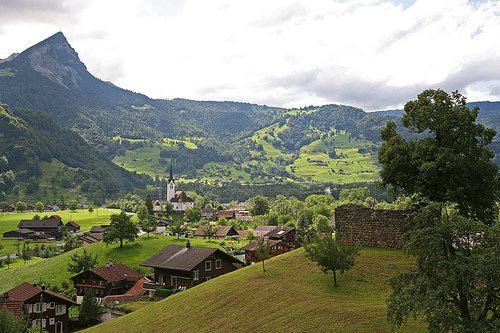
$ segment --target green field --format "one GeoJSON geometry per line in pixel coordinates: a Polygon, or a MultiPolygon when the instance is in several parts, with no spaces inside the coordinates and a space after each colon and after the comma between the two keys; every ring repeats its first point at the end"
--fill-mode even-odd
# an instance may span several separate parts
{"type": "MultiPolygon", "coordinates": [[[[16,213],[0,213],[0,234],[3,234],[4,232],[17,229],[20,220],[27,219],[32,219],[35,214],[41,215],[40,216],[56,214],[60,216],[64,223],[72,220],[78,223],[81,227],[81,231],[88,230],[94,225],[109,224],[109,219],[112,214],[119,213],[121,210],[96,208],[93,213],[90,213],[86,210],[77,210],[75,213],[68,210],[55,212],[48,212],[38,213],[34,212],[16,213]]],[[[17,250],[17,240],[0,240],[0,244],[4,247],[0,251],[0,256],[1,256],[11,253],[15,253],[17,250]]]]}
{"type": "MultiPolygon", "coordinates": [[[[131,267],[144,270],[144,273],[149,274],[149,270],[138,265],[164,247],[170,244],[177,244],[184,245],[187,240],[173,237],[157,236],[151,235],[151,237],[141,236],[136,242],[124,245],[120,250],[118,243],[107,246],[102,242],[90,245],[85,248],[98,256],[98,260],[100,264],[104,264],[109,261],[116,263],[123,263],[131,267]]],[[[23,282],[27,282],[31,283],[35,278],[47,283],[60,285],[62,281],[69,279],[71,275],[67,270],[67,265],[70,259],[71,255],[74,251],[82,251],[81,248],[42,261],[31,263],[17,267],[0,271],[0,293],[10,289],[23,282]]],[[[213,241],[209,242],[204,240],[196,239],[190,239],[192,246],[219,247],[219,242],[213,241]]]]}
{"type": "MultiPolygon", "coordinates": [[[[386,306],[385,301],[390,291],[386,281],[389,276],[398,270],[410,267],[414,262],[400,251],[364,247],[354,269],[340,276],[338,289],[332,286],[332,277],[321,272],[316,265],[306,260],[302,249],[276,257],[266,262],[267,270],[264,274],[261,264],[250,266],[214,279],[150,305],[107,323],[89,329],[85,332],[101,333],[118,332],[297,332],[391,332],[386,322],[386,306]]],[[[399,332],[425,332],[425,326],[419,322],[412,322],[399,332]]]]}

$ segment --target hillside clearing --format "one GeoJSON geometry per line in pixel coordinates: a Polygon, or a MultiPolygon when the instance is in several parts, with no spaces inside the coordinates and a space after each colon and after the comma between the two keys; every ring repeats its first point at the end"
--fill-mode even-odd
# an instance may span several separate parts
{"type": "MultiPolygon", "coordinates": [[[[264,273],[260,264],[244,268],[217,278],[153,304],[105,324],[91,328],[85,332],[101,333],[114,332],[271,332],[279,331],[294,332],[391,332],[386,322],[386,307],[385,300],[389,293],[389,287],[385,282],[389,276],[399,270],[406,269],[412,265],[412,259],[404,255],[402,251],[371,248],[364,248],[354,269],[339,277],[339,288],[333,288],[331,276],[323,274],[316,265],[306,260],[302,249],[273,258],[266,265],[268,270],[264,273]]],[[[412,322],[400,332],[421,332],[426,330],[421,322],[412,322]]]]}

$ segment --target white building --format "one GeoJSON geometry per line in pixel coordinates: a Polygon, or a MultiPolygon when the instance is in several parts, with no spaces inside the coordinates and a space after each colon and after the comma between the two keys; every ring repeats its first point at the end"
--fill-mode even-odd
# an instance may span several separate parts
{"type": "Polygon", "coordinates": [[[171,165],[170,172],[170,176],[168,180],[167,187],[167,195],[166,197],[168,202],[170,202],[173,206],[173,211],[185,211],[190,208],[194,208],[194,200],[188,196],[184,191],[176,191],[175,186],[174,177],[173,179],[172,163],[171,165]]]}

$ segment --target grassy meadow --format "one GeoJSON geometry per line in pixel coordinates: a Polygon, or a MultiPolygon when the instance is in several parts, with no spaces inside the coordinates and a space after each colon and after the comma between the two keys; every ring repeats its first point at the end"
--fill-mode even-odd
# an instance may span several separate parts
{"type": "MultiPolygon", "coordinates": [[[[339,287],[333,288],[332,276],[323,274],[315,264],[305,259],[303,250],[299,249],[266,261],[267,272],[263,272],[260,264],[252,265],[209,281],[155,303],[147,304],[139,304],[137,311],[85,331],[95,333],[128,332],[274,332],[278,331],[291,332],[390,332],[391,328],[386,324],[386,299],[389,295],[390,289],[386,282],[387,278],[399,270],[411,267],[414,262],[400,251],[374,248],[363,248],[354,268],[339,277],[339,287]]],[[[411,322],[398,332],[425,332],[425,326],[420,322],[411,322]]]]}
{"type": "MultiPolygon", "coordinates": [[[[119,248],[119,244],[114,244],[107,246],[102,242],[97,243],[84,247],[90,252],[97,255],[99,264],[104,264],[109,261],[116,263],[122,263],[134,268],[145,271],[143,273],[149,273],[149,269],[140,266],[141,263],[167,245],[172,244],[185,245],[186,239],[181,238],[152,235],[148,238],[142,235],[136,242],[125,244],[123,248],[119,248]]],[[[67,280],[73,275],[67,271],[67,266],[71,256],[75,251],[80,252],[84,250],[80,248],[48,259],[29,262],[25,265],[20,261],[21,264],[14,268],[0,270],[0,293],[8,290],[23,282],[31,282],[35,279],[47,283],[60,285],[62,281],[67,280]]],[[[205,240],[195,239],[190,239],[192,246],[219,247],[219,241],[213,241],[209,242],[205,240]]]]}

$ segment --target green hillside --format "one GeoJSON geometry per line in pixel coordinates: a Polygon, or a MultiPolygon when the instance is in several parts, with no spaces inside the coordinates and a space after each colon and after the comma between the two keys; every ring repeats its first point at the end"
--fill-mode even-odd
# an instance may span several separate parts
{"type": "MultiPolygon", "coordinates": [[[[325,275],[312,263],[306,260],[302,249],[273,258],[267,262],[267,271],[263,274],[261,265],[253,265],[217,278],[153,304],[107,323],[85,330],[93,333],[126,332],[264,332],[391,332],[386,323],[386,309],[385,300],[390,292],[385,280],[398,270],[408,268],[413,262],[400,251],[372,248],[364,248],[355,268],[340,277],[338,289],[332,287],[331,275],[325,275]]],[[[421,332],[425,330],[423,323],[413,322],[403,328],[400,332],[421,332]]]]}
{"type": "MultiPolygon", "coordinates": [[[[170,244],[178,244],[185,245],[186,239],[178,239],[174,237],[156,236],[151,235],[151,237],[142,236],[136,242],[126,245],[122,248],[117,244],[107,246],[102,242],[86,246],[86,249],[97,255],[100,264],[104,264],[109,261],[116,263],[123,263],[131,267],[143,270],[145,274],[150,272],[138,265],[164,247],[170,244]]],[[[23,282],[31,282],[35,279],[40,280],[46,283],[61,285],[61,281],[68,280],[72,275],[67,270],[67,266],[71,256],[74,251],[82,251],[81,248],[41,261],[37,261],[15,268],[0,270],[0,293],[8,290],[23,282]]],[[[195,246],[218,247],[218,242],[213,241],[209,242],[204,240],[191,239],[191,244],[195,246]]]]}

